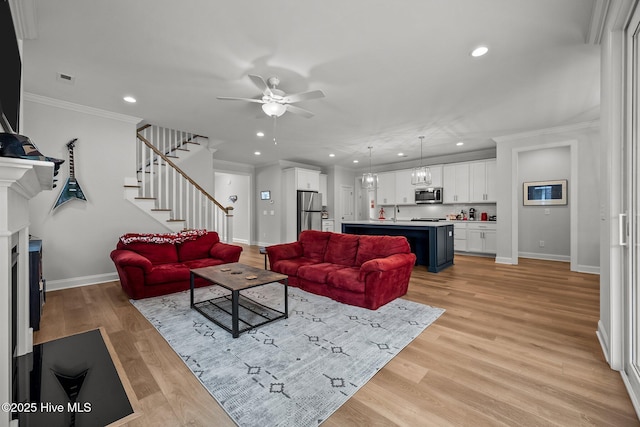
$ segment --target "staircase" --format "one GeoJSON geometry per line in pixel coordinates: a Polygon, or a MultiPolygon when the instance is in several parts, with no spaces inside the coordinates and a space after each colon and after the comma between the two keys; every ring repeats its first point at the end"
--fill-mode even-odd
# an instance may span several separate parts
{"type": "Polygon", "coordinates": [[[136,176],[125,178],[125,198],[147,214],[170,231],[176,232],[188,229],[204,229],[217,231],[222,241],[232,242],[232,207],[224,207],[186,174],[177,164],[180,160],[206,149],[207,137],[152,125],[145,125],[138,129],[136,148],[136,176]]]}

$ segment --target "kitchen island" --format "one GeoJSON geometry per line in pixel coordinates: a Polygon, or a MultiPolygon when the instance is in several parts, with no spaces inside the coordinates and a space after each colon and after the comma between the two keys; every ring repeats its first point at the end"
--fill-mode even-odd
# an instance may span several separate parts
{"type": "Polygon", "coordinates": [[[430,222],[408,221],[377,220],[365,220],[363,221],[343,221],[342,226],[342,233],[365,235],[395,235],[405,236],[409,242],[412,251],[417,256],[416,265],[426,265],[428,271],[436,273],[452,265],[454,258],[454,225],[450,222],[430,222]]]}

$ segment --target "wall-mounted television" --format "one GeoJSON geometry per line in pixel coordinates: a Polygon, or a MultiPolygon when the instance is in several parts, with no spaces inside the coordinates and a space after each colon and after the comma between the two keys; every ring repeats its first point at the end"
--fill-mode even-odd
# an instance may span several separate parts
{"type": "Polygon", "coordinates": [[[552,180],[548,181],[523,182],[523,205],[528,206],[567,205],[567,180],[552,180]]]}
{"type": "MultiPolygon", "coordinates": [[[[5,0],[0,0],[0,62],[2,69],[0,75],[0,113],[4,114],[9,124],[15,132],[19,131],[20,118],[19,116],[20,110],[21,66],[21,62],[17,39],[13,23],[9,2],[5,0]]],[[[6,131],[0,124],[0,132],[6,131]]]]}

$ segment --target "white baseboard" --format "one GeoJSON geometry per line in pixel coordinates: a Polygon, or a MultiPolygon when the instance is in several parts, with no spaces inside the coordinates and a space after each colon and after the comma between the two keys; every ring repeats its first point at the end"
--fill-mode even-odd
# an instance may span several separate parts
{"type": "Polygon", "coordinates": [[[578,265],[577,270],[578,272],[591,274],[595,274],[599,275],[600,273],[600,268],[601,267],[597,266],[578,265]]]}
{"type": "Polygon", "coordinates": [[[640,419],[640,401],[633,388],[625,371],[621,369],[620,373],[624,384],[637,415],[640,419]]]}
{"type": "Polygon", "coordinates": [[[238,239],[234,238],[233,241],[235,243],[244,244],[249,245],[249,240],[247,239],[238,239]]]}
{"type": "Polygon", "coordinates": [[[606,362],[611,366],[610,360],[609,341],[608,336],[604,327],[600,319],[598,322],[598,327],[596,333],[598,339],[604,355],[606,362]]]}
{"type": "Polygon", "coordinates": [[[506,264],[513,265],[512,258],[510,257],[496,257],[495,259],[495,263],[502,264],[506,264]]]}
{"type": "Polygon", "coordinates": [[[109,273],[87,276],[56,280],[46,280],[46,292],[52,291],[96,284],[120,280],[116,271],[112,273],[109,273]]]}
{"type": "Polygon", "coordinates": [[[570,262],[570,256],[566,255],[544,254],[539,253],[523,252],[519,252],[518,256],[524,258],[536,259],[545,260],[565,262],[570,262]]]}
{"type": "Polygon", "coordinates": [[[258,246],[266,247],[267,246],[271,246],[276,244],[278,243],[266,242],[256,242],[255,244],[258,246]]]}

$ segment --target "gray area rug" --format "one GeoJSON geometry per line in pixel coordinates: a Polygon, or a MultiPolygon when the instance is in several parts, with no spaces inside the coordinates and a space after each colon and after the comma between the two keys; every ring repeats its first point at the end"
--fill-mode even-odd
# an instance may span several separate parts
{"type": "MultiPolygon", "coordinates": [[[[244,333],[234,340],[230,334],[190,308],[188,291],[155,298],[131,301],[134,306],[152,323],[235,422],[241,426],[316,426],[323,422],[397,354],[442,314],[444,310],[401,299],[397,299],[375,311],[347,305],[291,287],[289,291],[289,317],[244,333]]],[[[275,283],[243,291],[243,295],[284,312],[282,285],[275,283]]],[[[217,297],[229,293],[217,286],[196,289],[196,302],[217,297]]]]}

